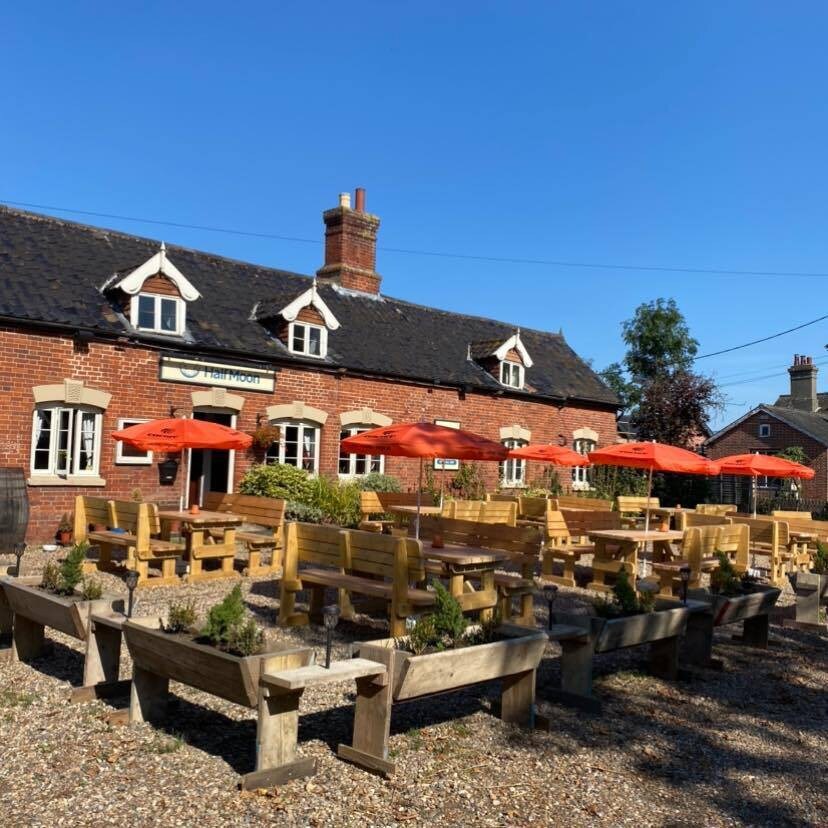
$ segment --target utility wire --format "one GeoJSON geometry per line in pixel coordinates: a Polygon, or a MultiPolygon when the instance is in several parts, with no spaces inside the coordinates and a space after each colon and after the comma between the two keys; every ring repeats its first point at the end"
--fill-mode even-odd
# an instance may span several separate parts
{"type": "MultiPolygon", "coordinates": [[[[639,265],[514,257],[502,257],[395,247],[377,246],[378,250],[399,254],[506,264],[536,265],[543,266],[628,271],[763,277],[828,277],[828,272],[799,272],[738,270],[723,268],[700,268],[639,265]]],[[[2,203],[25,208],[51,211],[185,229],[317,245],[322,245],[322,240],[277,234],[153,219],[39,204],[6,199],[2,199],[2,203]]]]}

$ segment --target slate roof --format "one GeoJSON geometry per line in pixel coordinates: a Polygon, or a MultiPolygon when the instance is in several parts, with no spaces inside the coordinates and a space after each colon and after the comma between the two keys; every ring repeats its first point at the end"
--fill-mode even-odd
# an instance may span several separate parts
{"type": "MultiPolygon", "coordinates": [[[[819,411],[828,411],[828,392],[817,392],[817,403],[819,411]]],[[[793,408],[790,394],[783,394],[778,397],[774,404],[775,407],[793,408]]]]}
{"type": "Polygon", "coordinates": [[[761,404],[746,414],[719,430],[706,441],[708,445],[715,442],[742,422],[760,411],[765,411],[802,433],[823,444],[828,446],[828,416],[818,413],[813,413],[797,410],[789,407],[761,404]]]}
{"type": "MultiPolygon", "coordinates": [[[[283,363],[319,363],[293,354],[274,336],[266,320],[310,287],[312,277],[228,259],[220,256],[167,244],[167,255],[204,297],[187,305],[187,334],[180,338],[137,333],[100,290],[113,274],[131,271],[157,252],[161,242],[0,206],[0,318],[86,329],[182,348],[283,363]]],[[[359,372],[480,389],[503,390],[501,385],[477,363],[468,360],[469,344],[506,340],[515,332],[515,325],[430,308],[384,296],[378,297],[346,291],[332,285],[319,285],[319,293],[342,326],[329,334],[327,364],[359,372]]],[[[535,364],[526,374],[527,394],[548,398],[590,401],[616,407],[617,397],[557,334],[521,328],[521,338],[535,364]]]]}

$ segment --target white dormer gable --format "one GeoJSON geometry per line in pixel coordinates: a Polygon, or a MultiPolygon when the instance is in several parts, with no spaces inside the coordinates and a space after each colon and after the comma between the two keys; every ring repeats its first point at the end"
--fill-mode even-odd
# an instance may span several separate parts
{"type": "Polygon", "coordinates": [[[330,330],[337,330],[341,325],[318,293],[315,280],[312,286],[280,311],[279,315],[289,323],[296,321],[299,314],[305,308],[312,307],[318,311],[324,321],[326,327],[330,330]]]}
{"type": "Polygon", "coordinates": [[[202,297],[199,292],[166,255],[165,245],[162,241],[159,251],[144,263],[124,277],[114,283],[110,282],[105,287],[109,289],[117,288],[132,296],[137,295],[148,278],[161,274],[175,284],[182,298],[186,301],[194,301],[202,297]]]}
{"type": "Polygon", "coordinates": [[[532,368],[533,362],[521,340],[520,335],[520,330],[518,329],[515,334],[503,343],[500,347],[495,350],[494,355],[498,360],[503,361],[511,350],[516,350],[520,356],[525,368],[532,368]]]}

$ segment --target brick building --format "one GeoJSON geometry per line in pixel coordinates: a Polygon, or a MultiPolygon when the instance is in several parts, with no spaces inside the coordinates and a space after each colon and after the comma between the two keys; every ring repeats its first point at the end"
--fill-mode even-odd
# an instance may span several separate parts
{"type": "MultiPolygon", "coordinates": [[[[706,442],[707,454],[711,459],[718,459],[729,455],[756,452],[772,455],[794,446],[802,447],[807,457],[807,464],[817,472],[812,480],[796,481],[801,497],[824,503],[828,498],[828,394],[817,392],[817,368],[810,357],[795,355],[792,366],[788,369],[790,377],[790,393],[779,396],[773,405],[761,404],[710,437],[706,442]]],[[[750,479],[723,476],[717,496],[723,497],[725,502],[749,502],[750,479]]],[[[757,484],[760,497],[772,497],[779,489],[783,481],[773,478],[759,478],[757,484]]]]}
{"type": "MultiPolygon", "coordinates": [[[[341,436],[398,421],[444,421],[511,444],[554,442],[584,451],[616,441],[616,397],[557,334],[516,328],[503,322],[451,313],[390,298],[381,293],[375,261],[378,218],[366,212],[364,191],[358,189],[353,209],[346,193],[337,207],[325,212],[325,261],[313,277],[257,266],[129,235],[0,207],[0,347],[5,368],[0,385],[0,465],[26,469],[31,507],[30,540],[49,539],[79,493],[128,498],[138,490],[145,500],[175,503],[182,482],[161,486],[158,463],[171,458],[132,451],[111,440],[110,432],[135,422],[174,415],[211,419],[257,435],[265,443],[246,452],[195,451],[183,458],[190,502],[200,501],[205,491],[232,491],[252,462],[286,462],[323,475],[349,477],[380,470],[399,476],[407,487],[415,483],[416,463],[403,459],[339,455],[341,436]]],[[[542,473],[539,464],[512,462],[480,465],[489,485],[522,486],[542,473]]],[[[587,486],[580,469],[568,484],[587,486]]]]}

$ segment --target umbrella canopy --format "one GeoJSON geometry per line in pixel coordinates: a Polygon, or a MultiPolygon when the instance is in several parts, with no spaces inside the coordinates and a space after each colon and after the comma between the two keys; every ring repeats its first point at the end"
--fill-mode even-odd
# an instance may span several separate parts
{"type": "Polygon", "coordinates": [[[394,425],[363,432],[345,439],[341,443],[342,451],[352,453],[423,458],[439,458],[465,460],[486,460],[499,461],[507,458],[508,450],[501,444],[470,432],[429,423],[411,423],[394,425]]]}
{"type": "Polygon", "coordinates": [[[685,449],[655,442],[634,442],[611,446],[591,452],[588,456],[591,463],[598,465],[614,465],[642,469],[652,472],[670,472],[712,475],[719,474],[719,467],[717,463],[685,449]]]}
{"type": "Polygon", "coordinates": [[[113,438],[143,451],[156,451],[179,452],[185,449],[247,449],[252,443],[252,437],[229,427],[203,420],[175,418],[155,420],[138,424],[112,433],[113,438]]]}
{"type": "Polygon", "coordinates": [[[786,478],[812,479],[815,475],[815,471],[807,466],[779,457],[755,453],[727,456],[716,461],[720,468],[720,473],[729,475],[762,476],[786,478]]]}
{"type": "Polygon", "coordinates": [[[561,466],[573,467],[589,465],[589,460],[584,456],[566,447],[552,444],[547,445],[539,444],[520,447],[509,451],[510,458],[542,461],[561,466]]]}

